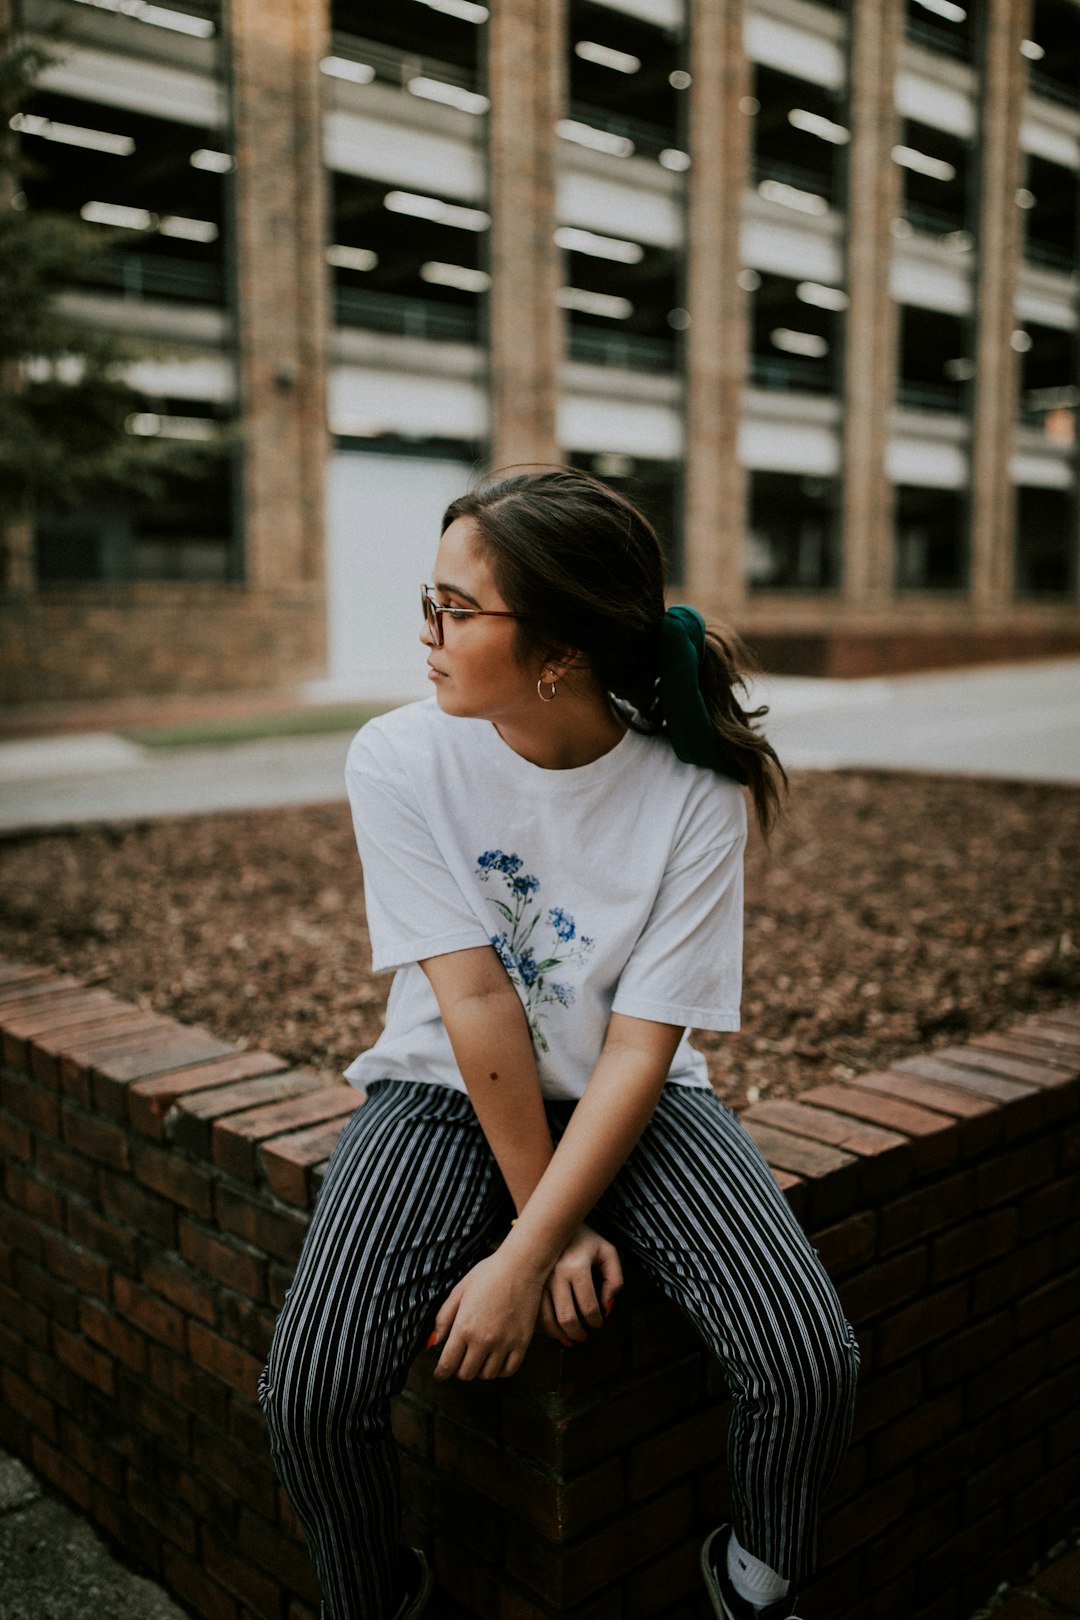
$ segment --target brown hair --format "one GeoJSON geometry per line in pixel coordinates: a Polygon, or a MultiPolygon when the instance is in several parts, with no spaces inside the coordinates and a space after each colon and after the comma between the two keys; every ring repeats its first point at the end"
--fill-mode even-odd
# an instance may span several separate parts
{"type": "MultiPolygon", "coordinates": [[[[472,519],[501,597],[512,611],[526,615],[516,627],[518,655],[552,657],[570,647],[581,654],[627,724],[648,734],[665,733],[659,693],[660,629],[665,610],[665,560],[653,525],[631,501],[596,478],[570,468],[495,477],[451,503],[444,514],[442,530],[462,516],[472,519]]],[[[768,710],[744,711],[735,690],[745,691],[746,654],[736,636],[708,627],[700,685],[719,745],[748,783],[760,828],[766,832],[778,811],[786,776],[772,747],[754,725],[768,710]]]]}

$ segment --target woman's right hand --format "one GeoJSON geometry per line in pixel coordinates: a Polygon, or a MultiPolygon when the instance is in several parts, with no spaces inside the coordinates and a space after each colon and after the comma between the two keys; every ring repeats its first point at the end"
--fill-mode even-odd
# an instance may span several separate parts
{"type": "Polygon", "coordinates": [[[601,1328],[623,1283],[622,1268],[616,1248],[587,1225],[582,1224],[561,1255],[546,1284],[540,1310],[540,1324],[547,1335],[565,1346],[588,1338],[587,1328],[601,1328]]]}

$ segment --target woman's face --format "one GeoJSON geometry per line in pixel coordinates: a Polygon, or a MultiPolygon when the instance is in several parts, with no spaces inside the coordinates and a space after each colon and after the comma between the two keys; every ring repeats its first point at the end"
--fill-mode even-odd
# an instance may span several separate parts
{"type": "MultiPolygon", "coordinates": [[[[449,614],[442,616],[443,645],[437,648],[426,624],[421,634],[437,699],[443,712],[461,717],[509,720],[534,713],[537,706],[536,684],[543,666],[522,665],[515,655],[517,622],[512,618],[478,616],[456,620],[449,614]]],[[[471,517],[460,517],[450,524],[440,540],[434,566],[433,583],[435,599],[441,605],[509,612],[496,587],[488,564],[475,542],[477,530],[471,517]]]]}

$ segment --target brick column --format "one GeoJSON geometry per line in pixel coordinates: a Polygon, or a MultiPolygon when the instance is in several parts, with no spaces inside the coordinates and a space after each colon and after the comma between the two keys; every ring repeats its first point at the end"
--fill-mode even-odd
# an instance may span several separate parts
{"type": "Polygon", "coordinates": [[[742,36],[743,8],[738,0],[690,0],[690,147],[693,163],[687,177],[687,303],[692,323],[687,335],[685,387],[685,579],[688,596],[702,609],[729,620],[736,617],[744,599],[745,476],[738,459],[738,434],[747,362],[747,323],[744,293],[738,284],[742,200],[748,174],[749,120],[738,104],[750,87],[742,36]]]}
{"type": "MultiPolygon", "coordinates": [[[[5,524],[0,520],[0,595],[25,596],[35,590],[34,545],[33,525],[27,520],[22,519],[5,524]]],[[[15,176],[5,161],[8,151],[14,149],[15,138],[4,131],[4,143],[0,147],[0,208],[9,208],[18,188],[15,176]]],[[[0,48],[7,49],[14,35],[14,18],[11,0],[0,0],[0,48]]],[[[0,368],[0,388],[14,392],[20,385],[19,368],[13,361],[0,368]]]]}
{"type": "Polygon", "coordinates": [[[1015,324],[1015,299],[1021,252],[1020,212],[1014,197],[1023,177],[1019,133],[1027,74],[1019,46],[1028,33],[1030,0],[987,0],[984,28],[979,143],[978,271],[976,289],[974,349],[975,367],[971,463],[970,592],[977,612],[1006,607],[1012,593],[1012,549],[1015,513],[1009,462],[1013,446],[1018,362],[1010,340],[1015,324]]]}
{"type": "Polygon", "coordinates": [[[892,591],[892,491],[885,475],[885,452],[896,381],[897,313],[888,288],[892,245],[891,225],[900,208],[899,171],[890,154],[899,136],[893,89],[902,32],[901,0],[853,0],[850,22],[849,65],[849,155],[847,259],[848,304],[843,378],[842,573],[844,598],[853,609],[883,608],[892,591]]]}
{"type": "Polygon", "coordinates": [[[565,112],[565,0],[501,0],[492,7],[489,26],[488,89],[491,103],[489,137],[490,268],[492,279],[490,302],[491,465],[497,468],[525,462],[551,463],[560,460],[556,423],[563,322],[555,297],[561,278],[561,254],[554,244],[556,176],[556,122],[565,112]]]}
{"type": "Polygon", "coordinates": [[[328,0],[228,0],[234,150],[235,154],[235,250],[240,391],[243,414],[246,579],[254,588],[279,590],[318,581],[323,571],[325,466],[328,447],[325,398],[329,284],[325,260],[325,185],[321,146],[320,59],[327,53],[329,32],[328,0]]]}

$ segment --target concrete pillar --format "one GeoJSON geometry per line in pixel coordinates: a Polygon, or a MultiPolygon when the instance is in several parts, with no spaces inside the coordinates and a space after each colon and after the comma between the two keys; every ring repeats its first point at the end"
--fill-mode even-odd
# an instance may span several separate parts
{"type": "Polygon", "coordinates": [[[1029,32],[1030,0],[987,0],[983,28],[980,124],[978,145],[979,190],[974,350],[975,377],[972,424],[970,531],[970,593],[977,612],[986,613],[1006,608],[1012,596],[1012,553],[1015,523],[1014,489],[1009,475],[1016,411],[1018,357],[1011,345],[1022,240],[1021,216],[1015,199],[1024,168],[1018,139],[1028,70],[1019,46],[1029,32]]]}
{"type": "Polygon", "coordinates": [[[849,123],[847,226],[847,308],[843,382],[841,509],[842,589],[847,606],[857,612],[883,609],[891,596],[893,577],[893,499],[885,473],[885,453],[897,374],[897,312],[888,287],[893,244],[891,227],[900,210],[900,176],[890,154],[899,137],[893,90],[903,28],[902,0],[853,0],[849,24],[849,123]]]}
{"type": "Polygon", "coordinates": [[[490,263],[490,463],[495,468],[527,463],[550,463],[560,461],[556,422],[564,320],[554,298],[561,282],[561,252],[554,244],[556,177],[556,121],[565,115],[565,0],[499,0],[491,9],[488,30],[489,157],[490,263]]]}
{"type": "Polygon", "coordinates": [[[736,621],[745,596],[744,572],[746,479],[738,458],[738,436],[748,355],[746,295],[738,284],[742,201],[748,177],[750,120],[739,104],[749,91],[749,71],[742,40],[743,8],[740,0],[688,0],[690,35],[689,141],[692,163],[687,178],[686,298],[691,322],[686,338],[685,395],[685,584],[688,597],[706,613],[736,621]]]}
{"type": "Polygon", "coordinates": [[[328,275],[326,263],[325,184],[321,145],[320,60],[328,53],[328,0],[228,0],[233,140],[235,155],[235,250],[238,346],[243,437],[243,491],[246,581],[257,589],[283,590],[318,581],[323,574],[325,481],[328,440],[326,421],[326,355],[328,331],[328,275]]]}
{"type": "MultiPolygon", "coordinates": [[[[34,537],[32,524],[24,519],[6,521],[0,510],[0,594],[24,596],[35,590],[34,537]]],[[[8,150],[14,151],[15,138],[4,129],[0,150],[0,208],[9,208],[18,189],[15,176],[5,160],[8,150]]],[[[14,35],[14,15],[11,0],[0,0],[0,49],[8,49],[14,35]]],[[[0,369],[0,389],[14,392],[20,385],[19,367],[13,362],[5,362],[0,369]]]]}

